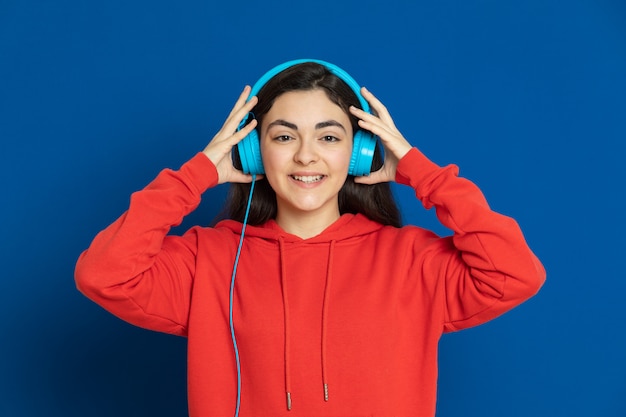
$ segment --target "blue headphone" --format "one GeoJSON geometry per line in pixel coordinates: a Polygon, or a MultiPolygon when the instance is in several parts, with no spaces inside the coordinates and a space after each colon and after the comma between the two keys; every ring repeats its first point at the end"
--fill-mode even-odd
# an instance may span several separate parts
{"type": "MultiPolygon", "coordinates": [[[[286,62],[273,68],[261,77],[252,88],[249,97],[255,96],[268,81],[284,70],[298,64],[310,62],[322,65],[347,84],[351,88],[358,98],[362,108],[366,112],[371,113],[369,105],[360,92],[360,86],[348,73],[335,65],[324,61],[311,59],[300,59],[286,62]]],[[[356,176],[365,176],[370,174],[373,157],[376,146],[376,138],[371,132],[360,129],[354,134],[353,147],[348,174],[356,176]]],[[[241,162],[243,172],[249,174],[264,174],[265,171],[262,162],[258,132],[256,128],[237,144],[237,148],[241,162]]],[[[238,130],[244,127],[246,119],[239,125],[238,130]]]]}

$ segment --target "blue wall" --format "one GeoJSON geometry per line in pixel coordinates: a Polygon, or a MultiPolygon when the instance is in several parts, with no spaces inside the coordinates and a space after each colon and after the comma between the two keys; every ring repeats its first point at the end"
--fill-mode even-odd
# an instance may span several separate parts
{"type": "MultiPolygon", "coordinates": [[[[203,148],[218,129],[244,83],[253,83],[266,69],[291,58],[316,57],[341,65],[385,102],[405,136],[439,164],[455,163],[484,190],[493,208],[516,218],[548,271],[548,281],[538,296],[514,311],[482,327],[443,337],[441,347],[438,416],[626,416],[626,370],[624,242],[624,180],[622,143],[626,137],[626,4],[620,0],[533,0],[514,2],[490,0],[410,1],[324,0],[308,3],[271,0],[264,2],[77,1],[4,0],[0,1],[0,165],[2,230],[0,299],[0,416],[185,416],[185,340],[135,328],[111,316],[76,292],[73,280],[74,261],[96,233],[126,209],[129,194],[145,185],[162,167],[176,167],[203,148]]],[[[445,233],[431,213],[419,208],[408,189],[396,188],[406,220],[445,233]]],[[[185,225],[209,222],[224,199],[224,187],[213,190],[185,225]]]]}

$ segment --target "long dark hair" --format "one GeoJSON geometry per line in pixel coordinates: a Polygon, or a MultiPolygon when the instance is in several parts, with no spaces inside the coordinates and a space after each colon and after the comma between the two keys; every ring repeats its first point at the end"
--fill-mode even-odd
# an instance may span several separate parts
{"type": "MultiPolygon", "coordinates": [[[[275,76],[262,87],[257,95],[258,102],[253,111],[258,123],[257,130],[261,126],[263,119],[279,96],[287,92],[319,89],[325,92],[330,100],[339,106],[349,116],[354,133],[359,129],[358,120],[348,111],[351,105],[361,108],[358,98],[352,89],[342,80],[331,72],[324,66],[317,63],[308,62],[289,67],[275,76]]],[[[388,182],[369,185],[355,183],[353,176],[349,175],[338,195],[339,210],[341,214],[350,213],[360,213],[372,220],[382,224],[401,227],[401,216],[388,182]]],[[[265,178],[256,182],[248,220],[250,225],[259,225],[277,216],[276,194],[265,178]]],[[[229,193],[221,218],[228,218],[243,222],[251,184],[231,183],[229,193]]],[[[384,161],[378,144],[373,156],[372,171],[379,169],[384,161]]],[[[234,161],[236,167],[238,161],[234,161]]]]}

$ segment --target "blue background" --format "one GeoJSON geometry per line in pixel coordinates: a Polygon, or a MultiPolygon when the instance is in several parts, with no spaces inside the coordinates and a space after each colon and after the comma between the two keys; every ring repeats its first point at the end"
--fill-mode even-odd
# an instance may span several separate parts
{"type": "MultiPolygon", "coordinates": [[[[313,57],[339,64],[386,103],[399,128],[411,142],[440,165],[454,163],[484,190],[493,208],[517,219],[548,272],[548,280],[539,295],[510,313],[481,327],[443,337],[441,344],[438,416],[626,416],[626,339],[624,335],[624,204],[623,141],[626,136],[626,4],[623,0],[417,1],[322,0],[309,3],[270,0],[263,2],[77,1],[0,0],[0,163],[2,231],[0,297],[0,416],[181,416],[186,414],[186,340],[138,329],[115,318],[76,292],[73,280],[73,263],[97,232],[115,219],[127,206],[130,193],[145,186],[164,166],[176,168],[202,148],[219,128],[242,87],[278,63],[294,58],[313,57]]],[[[419,207],[409,189],[395,187],[406,220],[446,234],[431,212],[419,207]]],[[[182,226],[210,222],[223,202],[226,187],[209,191],[200,207],[182,226]]]]}

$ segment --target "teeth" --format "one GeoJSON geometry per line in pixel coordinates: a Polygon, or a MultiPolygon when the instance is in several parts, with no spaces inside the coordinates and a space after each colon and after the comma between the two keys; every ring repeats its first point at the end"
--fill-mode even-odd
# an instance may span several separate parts
{"type": "Polygon", "coordinates": [[[301,181],[305,183],[311,183],[319,181],[323,178],[323,175],[318,175],[316,176],[291,176],[296,180],[301,181]]]}

